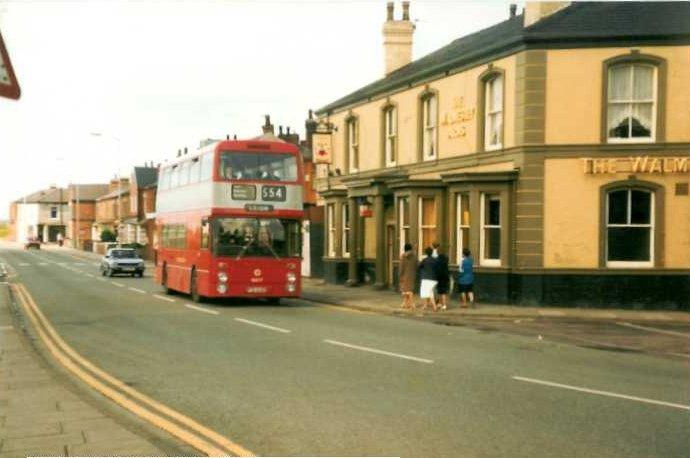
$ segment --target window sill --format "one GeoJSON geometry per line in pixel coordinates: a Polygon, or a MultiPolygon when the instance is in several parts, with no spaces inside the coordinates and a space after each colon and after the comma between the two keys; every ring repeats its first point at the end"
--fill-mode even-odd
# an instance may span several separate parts
{"type": "Polygon", "coordinates": [[[500,260],[488,259],[481,259],[479,265],[482,267],[501,267],[501,262],[500,260]]]}
{"type": "Polygon", "coordinates": [[[495,151],[499,150],[503,148],[502,144],[497,144],[499,145],[490,145],[492,146],[486,145],[484,147],[484,152],[488,152],[495,151]]]}
{"type": "Polygon", "coordinates": [[[646,144],[655,143],[655,138],[646,138],[636,137],[634,138],[607,138],[607,144],[646,144]]]}
{"type": "Polygon", "coordinates": [[[653,262],[637,262],[615,261],[607,261],[606,266],[607,268],[616,269],[627,269],[654,268],[653,262]]]}

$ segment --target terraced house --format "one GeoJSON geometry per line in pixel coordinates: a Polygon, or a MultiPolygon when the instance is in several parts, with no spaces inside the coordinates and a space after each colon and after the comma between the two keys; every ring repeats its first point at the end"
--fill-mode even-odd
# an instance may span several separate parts
{"type": "Polygon", "coordinates": [[[519,303],[608,305],[690,308],[690,47],[690,2],[527,2],[521,15],[512,6],[508,19],[487,29],[465,36],[422,58],[411,62],[413,25],[409,18],[409,3],[403,3],[403,17],[396,20],[392,3],[383,29],[386,65],[386,76],[316,111],[320,130],[330,141],[330,163],[319,166],[317,188],[326,214],[325,273],[327,281],[395,287],[397,263],[403,244],[410,241],[419,252],[437,240],[448,253],[455,269],[463,248],[470,248],[475,258],[479,300],[519,303]]]}

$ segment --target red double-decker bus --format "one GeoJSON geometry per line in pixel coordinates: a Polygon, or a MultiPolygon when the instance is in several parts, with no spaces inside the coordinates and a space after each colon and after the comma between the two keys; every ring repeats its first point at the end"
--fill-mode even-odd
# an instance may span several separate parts
{"type": "Polygon", "coordinates": [[[192,154],[179,157],[173,163],[164,165],[159,172],[156,222],[158,237],[156,256],[155,280],[168,292],[172,290],[190,294],[194,301],[200,301],[205,297],[241,297],[266,298],[275,301],[282,297],[299,297],[301,285],[301,223],[303,216],[303,178],[302,161],[298,147],[280,140],[270,141],[256,139],[244,141],[221,141],[207,146],[192,154]]]}

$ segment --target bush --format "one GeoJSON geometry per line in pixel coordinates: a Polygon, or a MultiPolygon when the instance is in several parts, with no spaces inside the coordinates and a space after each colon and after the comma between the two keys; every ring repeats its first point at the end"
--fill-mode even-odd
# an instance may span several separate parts
{"type": "Polygon", "coordinates": [[[106,228],[101,232],[100,239],[103,242],[115,242],[116,240],[116,234],[112,231],[111,230],[106,228]]]}

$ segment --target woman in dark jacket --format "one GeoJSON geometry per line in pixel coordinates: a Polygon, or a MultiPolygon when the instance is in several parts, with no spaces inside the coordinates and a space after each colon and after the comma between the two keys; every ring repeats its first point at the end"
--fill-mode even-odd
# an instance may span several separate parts
{"type": "Polygon", "coordinates": [[[449,264],[449,260],[446,254],[442,253],[438,247],[437,248],[438,255],[436,259],[437,263],[437,269],[438,283],[436,289],[438,296],[441,311],[447,309],[447,300],[450,287],[449,264]]]}
{"type": "Polygon", "coordinates": [[[420,293],[420,297],[426,301],[423,306],[423,310],[431,306],[434,312],[437,310],[436,304],[434,298],[434,290],[438,282],[438,264],[437,259],[432,256],[433,251],[431,247],[427,247],[424,251],[426,257],[419,263],[419,273],[421,280],[420,293]]]}

